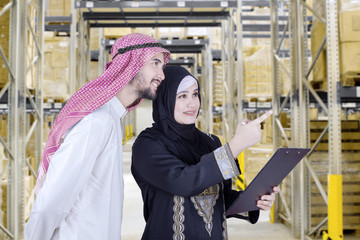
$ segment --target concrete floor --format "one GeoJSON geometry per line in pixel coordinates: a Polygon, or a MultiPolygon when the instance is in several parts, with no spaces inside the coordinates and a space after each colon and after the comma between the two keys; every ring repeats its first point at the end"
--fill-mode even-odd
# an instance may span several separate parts
{"type": "MultiPolygon", "coordinates": [[[[137,240],[141,239],[142,232],[144,228],[145,224],[142,213],[142,207],[143,205],[140,190],[131,174],[130,170],[131,148],[131,141],[124,146],[124,177],[125,191],[124,208],[122,228],[122,240],[137,240]]],[[[268,212],[261,211],[259,222],[253,225],[247,222],[237,219],[228,219],[228,228],[229,240],[238,240],[242,239],[251,240],[296,240],[297,238],[293,237],[291,233],[291,229],[283,224],[276,224],[269,223],[269,216],[268,212]]],[[[344,240],[359,240],[359,237],[349,236],[344,236],[344,240]]]]}

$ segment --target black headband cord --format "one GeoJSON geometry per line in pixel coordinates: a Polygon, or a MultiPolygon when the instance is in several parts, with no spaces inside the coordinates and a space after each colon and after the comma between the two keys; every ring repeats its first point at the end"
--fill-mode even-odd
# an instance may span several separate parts
{"type": "Polygon", "coordinates": [[[159,47],[164,48],[163,44],[159,43],[143,43],[145,44],[140,44],[136,45],[128,46],[127,47],[118,49],[118,51],[114,56],[112,59],[113,59],[119,54],[123,54],[123,53],[137,49],[144,48],[155,47],[159,47]]]}

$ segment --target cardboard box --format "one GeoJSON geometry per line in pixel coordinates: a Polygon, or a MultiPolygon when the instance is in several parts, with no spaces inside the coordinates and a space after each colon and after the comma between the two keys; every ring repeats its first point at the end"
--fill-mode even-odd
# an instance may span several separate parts
{"type": "Polygon", "coordinates": [[[51,16],[65,16],[64,9],[65,11],[65,2],[62,0],[49,0],[48,3],[48,15],[51,16]]]}
{"type": "Polygon", "coordinates": [[[104,28],[104,37],[108,39],[117,39],[121,37],[131,33],[131,28],[104,28]]]}
{"type": "Polygon", "coordinates": [[[356,41],[360,41],[360,10],[354,10],[356,11],[349,10],[348,11],[344,11],[340,12],[339,19],[339,34],[340,40],[341,42],[356,41]]]}
{"type": "Polygon", "coordinates": [[[62,68],[68,67],[69,63],[69,55],[67,51],[56,51],[56,50],[51,53],[51,66],[56,67],[64,67],[62,68]]]}
{"type": "Polygon", "coordinates": [[[355,75],[359,73],[360,73],[360,36],[359,34],[358,42],[344,42],[340,43],[339,47],[340,49],[340,66],[341,74],[343,79],[341,80],[345,80],[344,77],[345,75],[355,73],[355,75]]]}
{"type": "Polygon", "coordinates": [[[72,8],[71,4],[71,0],[65,0],[64,3],[64,15],[66,16],[70,16],[71,14],[71,6],[72,8]]]}
{"type": "Polygon", "coordinates": [[[310,7],[312,3],[312,7],[313,11],[320,15],[321,17],[325,19],[326,17],[326,8],[325,1],[321,0],[313,0],[310,5],[310,7]]]}
{"type": "Polygon", "coordinates": [[[253,54],[248,57],[244,58],[244,96],[247,98],[255,97],[258,98],[271,98],[272,94],[272,80],[271,65],[270,46],[264,46],[253,54]]]}
{"type": "MultiPolygon", "coordinates": [[[[346,31],[340,34],[340,38],[342,39],[339,44],[339,56],[340,72],[342,84],[353,86],[355,84],[349,84],[347,77],[352,74],[357,75],[360,71],[360,11],[355,11],[359,13],[359,30],[357,34],[355,30],[354,32],[349,26],[346,31]],[[349,41],[352,39],[357,41],[349,41]]],[[[311,81],[316,82],[322,82],[322,87],[325,91],[327,88],[327,57],[326,46],[325,46],[313,68],[311,81]]],[[[314,58],[321,44],[326,33],[326,25],[319,21],[314,21],[311,32],[311,53],[314,58]]],[[[345,28],[344,24],[341,25],[345,28]]]]}
{"type": "MultiPolygon", "coordinates": [[[[326,35],[326,25],[318,20],[314,20],[311,30],[311,54],[314,58],[315,57],[320,47],[323,40],[326,35]]],[[[322,81],[326,81],[327,77],[326,55],[326,45],[321,52],[316,63],[315,63],[314,67],[312,71],[312,77],[311,81],[315,81],[317,82],[322,81]]]]}
{"type": "Polygon", "coordinates": [[[90,28],[90,49],[93,50],[98,50],[99,48],[99,28],[90,28]]]}
{"type": "Polygon", "coordinates": [[[69,97],[69,93],[68,84],[65,82],[57,82],[44,80],[44,97],[55,98],[56,98],[60,97],[65,98],[69,97]]]}

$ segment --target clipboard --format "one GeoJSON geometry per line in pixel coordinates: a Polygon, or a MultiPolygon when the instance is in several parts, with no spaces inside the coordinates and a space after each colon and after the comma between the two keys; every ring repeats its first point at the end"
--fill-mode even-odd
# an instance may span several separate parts
{"type": "Polygon", "coordinates": [[[271,193],[273,187],[280,184],[281,182],[303,158],[311,149],[305,148],[279,148],[275,153],[256,176],[250,183],[246,188],[237,198],[229,208],[226,212],[226,216],[246,212],[260,209],[256,206],[256,201],[259,200],[262,195],[269,194],[271,193]]]}

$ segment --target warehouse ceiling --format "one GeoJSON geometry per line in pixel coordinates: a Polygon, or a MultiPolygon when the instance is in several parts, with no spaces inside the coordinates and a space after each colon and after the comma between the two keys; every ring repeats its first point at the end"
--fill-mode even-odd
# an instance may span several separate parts
{"type": "Polygon", "coordinates": [[[82,1],[78,2],[76,7],[82,10],[83,14],[84,20],[89,21],[91,27],[181,27],[202,27],[221,26],[221,20],[228,18],[230,9],[237,7],[237,0],[219,1],[214,0],[212,1],[165,1],[159,0],[157,1],[82,1]]]}
{"type": "MultiPolygon", "coordinates": [[[[238,0],[216,0],[178,1],[172,0],[132,1],[114,1],[76,1],[76,9],[80,11],[84,20],[88,22],[91,28],[126,28],[149,27],[153,28],[160,27],[217,27],[221,26],[221,22],[229,17],[232,9],[238,7],[238,0]]],[[[255,8],[266,8],[270,7],[270,0],[249,0],[247,1],[241,1],[242,17],[242,27],[243,37],[248,38],[270,38],[270,15],[251,15],[255,8]]],[[[71,18],[70,16],[57,16],[55,17],[46,17],[46,23],[45,30],[50,31],[65,32],[69,33],[71,18]]],[[[284,30],[285,24],[279,24],[280,31],[284,30]]],[[[286,21],[287,17],[283,18],[280,16],[280,21],[286,21]]]]}

